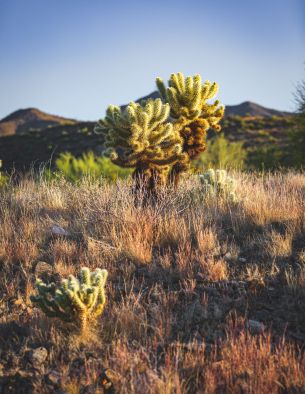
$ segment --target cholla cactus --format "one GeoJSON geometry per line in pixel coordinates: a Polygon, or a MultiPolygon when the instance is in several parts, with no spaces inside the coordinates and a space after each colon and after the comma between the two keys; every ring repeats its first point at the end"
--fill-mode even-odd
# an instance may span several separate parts
{"type": "Polygon", "coordinates": [[[171,165],[178,161],[183,160],[182,147],[182,140],[178,131],[174,129],[173,124],[167,121],[169,116],[170,110],[169,104],[163,104],[159,98],[155,100],[149,100],[145,103],[140,104],[131,102],[124,111],[115,106],[109,106],[106,112],[106,117],[99,121],[95,129],[96,133],[101,133],[104,137],[104,145],[108,148],[105,154],[110,157],[114,164],[124,167],[135,167],[134,177],[138,180],[142,177],[149,189],[154,189],[157,183],[165,184],[168,172],[171,165]]]}
{"type": "MultiPolygon", "coordinates": [[[[217,99],[213,104],[206,103],[216,95],[218,90],[218,86],[216,82],[212,83],[210,81],[206,81],[202,84],[201,76],[198,74],[192,77],[190,76],[185,78],[181,72],[176,74],[172,74],[168,82],[168,87],[166,88],[161,78],[157,78],[156,82],[162,99],[170,105],[171,111],[171,116],[174,121],[174,127],[178,129],[180,134],[183,139],[183,151],[188,155],[188,160],[183,163],[177,162],[173,167],[172,175],[177,178],[180,173],[188,169],[190,162],[206,149],[206,134],[209,128],[220,131],[220,122],[224,115],[224,108],[217,99]]],[[[175,182],[179,181],[176,178],[175,182]]]]}
{"type": "Polygon", "coordinates": [[[199,175],[199,178],[203,187],[204,194],[215,197],[220,196],[227,197],[231,201],[236,203],[237,199],[235,191],[236,187],[234,179],[228,176],[227,171],[223,170],[218,170],[210,169],[202,175],[199,175]]]}
{"type": "Polygon", "coordinates": [[[196,119],[200,118],[207,127],[212,127],[219,131],[220,128],[219,123],[224,114],[224,107],[220,105],[219,99],[212,104],[208,104],[207,101],[213,98],[218,91],[218,84],[215,82],[206,81],[202,84],[201,76],[197,73],[194,77],[189,76],[185,78],[181,72],[176,74],[172,74],[168,82],[168,87],[166,88],[161,78],[155,80],[161,96],[164,101],[170,104],[171,112],[171,116],[176,119],[184,120],[185,123],[190,123],[196,119]]]}
{"type": "Polygon", "coordinates": [[[217,93],[218,85],[207,81],[202,85],[200,75],[184,78],[183,73],[171,74],[167,89],[161,79],[157,77],[156,81],[162,100],[148,100],[140,104],[131,102],[123,112],[118,106],[109,106],[106,112],[106,117],[98,122],[95,131],[104,135],[104,143],[107,148],[106,153],[116,165],[135,168],[134,175],[137,184],[138,179],[143,178],[148,190],[154,191],[159,184],[164,184],[173,179],[177,183],[179,174],[189,168],[190,161],[205,149],[205,141],[206,133],[209,128],[220,130],[219,123],[224,114],[224,107],[219,105],[218,99],[212,104],[206,103],[217,93]]]}
{"type": "Polygon", "coordinates": [[[102,314],[106,300],[105,291],[104,289],[108,274],[107,270],[96,269],[94,272],[90,272],[89,268],[82,268],[78,279],[71,274],[68,279],[64,279],[59,286],[54,283],[46,284],[38,278],[36,282],[37,295],[31,297],[31,301],[36,305],[49,317],[56,317],[64,321],[77,323],[80,327],[82,332],[86,329],[88,322],[94,322],[98,316],[102,314]]]}

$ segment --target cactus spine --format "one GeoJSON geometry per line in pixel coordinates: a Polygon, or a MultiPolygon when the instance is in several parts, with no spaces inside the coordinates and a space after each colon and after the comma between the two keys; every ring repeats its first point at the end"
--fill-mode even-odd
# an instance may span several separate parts
{"type": "Polygon", "coordinates": [[[78,279],[72,275],[62,281],[59,286],[54,283],[48,284],[37,278],[36,284],[37,294],[30,297],[31,301],[45,313],[49,317],[56,317],[66,322],[75,322],[80,326],[81,332],[85,331],[89,322],[94,322],[98,316],[102,314],[106,302],[105,289],[105,285],[108,274],[107,270],[96,269],[94,272],[90,272],[89,268],[83,267],[80,272],[78,279]]]}

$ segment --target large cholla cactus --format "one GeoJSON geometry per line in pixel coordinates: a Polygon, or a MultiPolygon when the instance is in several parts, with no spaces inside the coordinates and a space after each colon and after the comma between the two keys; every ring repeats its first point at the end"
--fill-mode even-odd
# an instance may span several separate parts
{"type": "Polygon", "coordinates": [[[207,102],[215,96],[218,90],[218,86],[216,82],[212,83],[210,81],[206,81],[202,84],[201,76],[198,74],[192,77],[190,76],[185,78],[181,72],[176,74],[172,74],[168,82],[168,87],[166,88],[164,83],[161,78],[157,78],[156,83],[163,101],[169,103],[175,128],[178,128],[180,134],[183,139],[183,152],[187,153],[188,161],[180,162],[175,163],[172,169],[172,174],[177,184],[179,174],[189,168],[190,161],[196,157],[206,149],[206,134],[209,128],[220,131],[220,122],[224,115],[224,108],[217,99],[212,105],[207,102]]]}
{"type": "Polygon", "coordinates": [[[94,322],[98,316],[102,314],[106,300],[105,291],[104,289],[108,274],[107,270],[96,269],[94,272],[90,272],[89,268],[82,268],[78,279],[71,275],[66,279],[63,280],[59,286],[54,283],[46,284],[38,278],[36,282],[37,295],[31,297],[31,301],[36,305],[49,317],[56,317],[64,321],[77,323],[80,327],[82,332],[86,329],[88,322],[94,322]]]}
{"type": "Polygon", "coordinates": [[[178,131],[174,129],[173,124],[168,121],[170,110],[169,104],[163,104],[159,98],[155,100],[149,100],[145,103],[141,105],[133,102],[128,105],[123,112],[118,106],[109,106],[106,112],[106,117],[99,121],[95,129],[96,133],[101,133],[104,137],[104,145],[108,148],[105,153],[116,164],[123,167],[135,167],[134,176],[137,182],[141,179],[150,190],[156,187],[155,183],[162,184],[166,184],[167,174],[171,165],[178,161],[183,160],[184,156],[182,153],[182,140],[178,131]]]}
{"type": "Polygon", "coordinates": [[[215,197],[222,196],[227,198],[231,201],[236,203],[237,199],[235,191],[236,187],[234,179],[228,176],[227,171],[223,170],[218,170],[210,169],[205,173],[199,176],[199,178],[203,187],[203,191],[206,195],[215,197]]]}
{"type": "Polygon", "coordinates": [[[220,130],[219,123],[224,114],[224,107],[219,105],[218,99],[212,104],[206,103],[217,93],[218,85],[207,81],[203,84],[200,75],[185,78],[181,73],[171,75],[167,88],[159,77],[156,81],[162,101],[160,99],[147,101],[143,103],[130,103],[124,111],[115,106],[109,106],[106,113],[106,117],[98,122],[95,131],[104,135],[104,143],[107,148],[106,153],[114,163],[123,167],[135,167],[134,176],[137,187],[139,179],[143,179],[148,190],[155,191],[158,185],[167,183],[173,180],[177,183],[180,173],[189,169],[190,161],[205,150],[206,131],[210,128],[220,130]]]}

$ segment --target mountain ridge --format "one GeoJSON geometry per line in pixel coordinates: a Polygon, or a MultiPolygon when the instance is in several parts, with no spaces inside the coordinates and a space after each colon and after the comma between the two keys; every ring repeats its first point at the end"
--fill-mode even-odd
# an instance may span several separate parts
{"type": "MultiPolygon", "coordinates": [[[[225,117],[234,115],[243,116],[261,116],[265,117],[280,116],[289,116],[293,114],[290,112],[272,109],[258,104],[254,102],[250,101],[246,101],[235,105],[225,105],[225,117]]],[[[160,98],[159,92],[154,90],[151,94],[142,97],[135,101],[140,102],[143,100],[160,98]]],[[[123,109],[128,105],[124,105],[120,107],[123,109]]]]}
{"type": "Polygon", "coordinates": [[[49,127],[61,125],[66,124],[75,124],[76,120],[50,114],[46,112],[40,110],[36,108],[30,107],[31,108],[20,109],[12,113],[0,120],[0,136],[6,136],[25,133],[33,129],[37,129],[41,130],[49,127]]]}
{"type": "MultiPolygon", "coordinates": [[[[22,134],[32,130],[43,130],[52,127],[62,125],[70,125],[82,122],[74,119],[64,117],[50,114],[42,111],[36,108],[30,107],[31,108],[20,109],[12,113],[0,120],[0,137],[18,134],[22,134]]],[[[267,117],[278,116],[283,117],[292,115],[292,113],[284,111],[281,111],[265,107],[250,101],[246,101],[239,104],[226,106],[225,117],[236,116],[246,117],[248,116],[269,118],[267,117]]],[[[155,99],[159,97],[159,93],[155,91],[150,94],[135,101],[138,102],[149,99],[155,99]]],[[[121,109],[125,109],[127,105],[122,105],[121,109]]]]}

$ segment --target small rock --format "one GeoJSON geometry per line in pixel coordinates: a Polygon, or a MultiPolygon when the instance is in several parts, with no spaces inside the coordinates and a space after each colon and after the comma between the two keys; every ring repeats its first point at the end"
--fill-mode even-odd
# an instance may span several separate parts
{"type": "Polygon", "coordinates": [[[55,386],[58,386],[60,383],[61,378],[61,374],[58,372],[54,370],[53,370],[47,375],[47,379],[48,383],[50,383],[55,386]]]}
{"type": "Polygon", "coordinates": [[[97,392],[96,385],[92,384],[88,385],[83,388],[82,387],[81,394],[96,394],[97,392]]]}
{"type": "Polygon", "coordinates": [[[182,321],[183,321],[189,324],[191,323],[194,324],[198,324],[208,318],[208,313],[207,306],[203,305],[198,301],[200,300],[196,300],[191,304],[187,305],[186,309],[182,317],[182,321]]]}
{"type": "Polygon", "coordinates": [[[223,314],[223,310],[215,303],[214,304],[214,317],[215,319],[220,320],[222,318],[223,314]]]}
{"type": "Polygon", "coordinates": [[[110,369],[103,369],[98,378],[99,382],[99,385],[103,388],[103,392],[105,393],[114,394],[115,390],[113,382],[120,380],[120,376],[114,371],[110,369]]]}
{"type": "Polygon", "coordinates": [[[48,355],[48,352],[46,348],[42,347],[37,347],[39,348],[34,349],[31,354],[31,360],[33,365],[39,367],[43,364],[46,359],[48,355]]]}
{"type": "Polygon", "coordinates": [[[238,261],[242,263],[246,263],[247,262],[246,258],[244,258],[240,257],[239,259],[238,257],[238,261]]]}
{"type": "Polygon", "coordinates": [[[162,294],[159,289],[155,287],[150,293],[150,295],[151,299],[155,302],[159,302],[162,296],[162,294]]]}
{"type": "Polygon", "coordinates": [[[225,339],[225,335],[223,331],[219,330],[216,330],[212,335],[214,341],[224,340],[225,339]]]}
{"type": "Polygon", "coordinates": [[[227,261],[233,260],[232,259],[232,254],[229,252],[227,252],[224,256],[224,260],[227,261]]]}
{"type": "Polygon", "coordinates": [[[53,273],[53,266],[50,264],[42,261],[38,261],[35,267],[34,273],[36,277],[40,277],[44,275],[49,275],[53,273]]]}
{"type": "Polygon", "coordinates": [[[265,328],[264,324],[258,321],[254,320],[249,320],[247,325],[249,329],[252,334],[260,334],[264,332],[265,328]]]}
{"type": "Polygon", "coordinates": [[[33,373],[28,371],[18,370],[16,374],[18,377],[28,379],[26,378],[31,378],[33,377],[33,373]]]}
{"type": "Polygon", "coordinates": [[[57,225],[53,225],[51,229],[52,234],[60,236],[68,236],[71,234],[68,231],[57,225]]]}
{"type": "Polygon", "coordinates": [[[23,304],[23,299],[21,298],[19,298],[14,301],[14,305],[18,306],[23,304]]]}
{"type": "Polygon", "coordinates": [[[22,298],[16,298],[18,299],[14,300],[14,302],[13,302],[15,306],[23,310],[25,310],[27,308],[26,304],[23,300],[22,298]]]}

